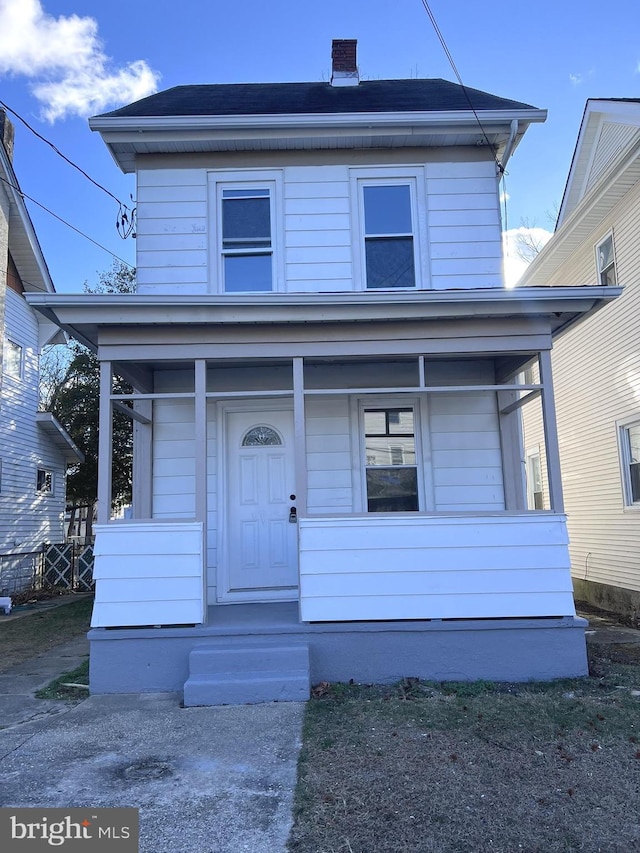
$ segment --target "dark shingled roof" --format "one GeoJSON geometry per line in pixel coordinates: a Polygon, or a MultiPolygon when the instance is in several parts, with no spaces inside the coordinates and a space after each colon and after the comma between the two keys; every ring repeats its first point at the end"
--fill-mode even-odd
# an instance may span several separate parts
{"type": "Polygon", "coordinates": [[[225,116],[251,115],[324,114],[378,112],[445,111],[469,111],[469,101],[477,111],[537,109],[526,104],[466,87],[467,97],[462,86],[442,79],[409,79],[361,81],[358,85],[335,87],[327,83],[272,83],[192,85],[179,86],[160,92],[111,112],[105,113],[100,117],[225,116]]]}

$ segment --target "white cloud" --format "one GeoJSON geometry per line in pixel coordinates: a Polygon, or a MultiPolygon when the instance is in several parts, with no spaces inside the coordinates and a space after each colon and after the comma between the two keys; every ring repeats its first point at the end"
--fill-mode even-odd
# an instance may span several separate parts
{"type": "Polygon", "coordinates": [[[514,287],[528,266],[552,236],[552,232],[540,227],[522,226],[503,232],[504,272],[506,287],[514,287]]]}
{"type": "Polygon", "coordinates": [[[73,15],[55,18],[45,13],[40,0],[0,0],[0,74],[23,75],[33,80],[31,87],[36,98],[42,103],[42,116],[50,122],[72,115],[85,116],[103,111],[107,107],[120,105],[146,96],[157,90],[159,75],[150,68],[144,60],[137,60],[122,68],[114,68],[98,35],[98,25],[95,19],[73,15]]]}
{"type": "Polygon", "coordinates": [[[569,78],[572,84],[576,86],[581,84],[583,82],[584,78],[582,74],[578,73],[576,74],[569,74],[569,78]]]}

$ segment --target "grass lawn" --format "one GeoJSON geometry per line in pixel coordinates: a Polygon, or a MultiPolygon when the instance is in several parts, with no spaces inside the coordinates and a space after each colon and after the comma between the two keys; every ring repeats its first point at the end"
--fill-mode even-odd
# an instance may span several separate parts
{"type": "Polygon", "coordinates": [[[39,612],[35,611],[21,618],[3,622],[0,617],[0,672],[5,671],[15,664],[21,663],[46,651],[53,646],[66,642],[88,631],[93,601],[92,597],[86,597],[74,602],[39,612]]]}
{"type": "Polygon", "coordinates": [[[433,684],[409,680],[389,688],[355,685],[321,685],[307,707],[296,797],[295,823],[288,843],[291,853],[500,853],[574,851],[620,853],[640,850],[640,646],[594,646],[590,652],[590,678],[544,684],[433,684]]]}

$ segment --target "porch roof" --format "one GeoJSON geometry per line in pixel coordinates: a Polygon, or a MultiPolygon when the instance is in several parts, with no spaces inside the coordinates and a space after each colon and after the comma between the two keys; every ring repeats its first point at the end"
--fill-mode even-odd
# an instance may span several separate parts
{"type": "Polygon", "coordinates": [[[623,288],[593,286],[543,287],[508,289],[499,288],[408,292],[354,292],[307,294],[301,293],[169,295],[143,294],[27,294],[27,300],[31,306],[91,349],[96,350],[100,328],[118,326],[212,326],[287,323],[310,323],[314,324],[452,319],[521,318],[544,317],[548,319],[551,334],[555,336],[620,295],[623,288]]]}

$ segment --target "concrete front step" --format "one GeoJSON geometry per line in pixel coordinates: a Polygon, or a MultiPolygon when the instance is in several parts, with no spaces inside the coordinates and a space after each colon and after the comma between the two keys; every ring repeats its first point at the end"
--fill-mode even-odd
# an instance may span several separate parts
{"type": "Polygon", "coordinates": [[[223,643],[210,643],[193,648],[189,656],[189,677],[184,686],[184,705],[188,707],[206,705],[241,704],[277,701],[307,701],[310,692],[309,649],[307,643],[291,643],[276,645],[246,645],[223,643]]]}

